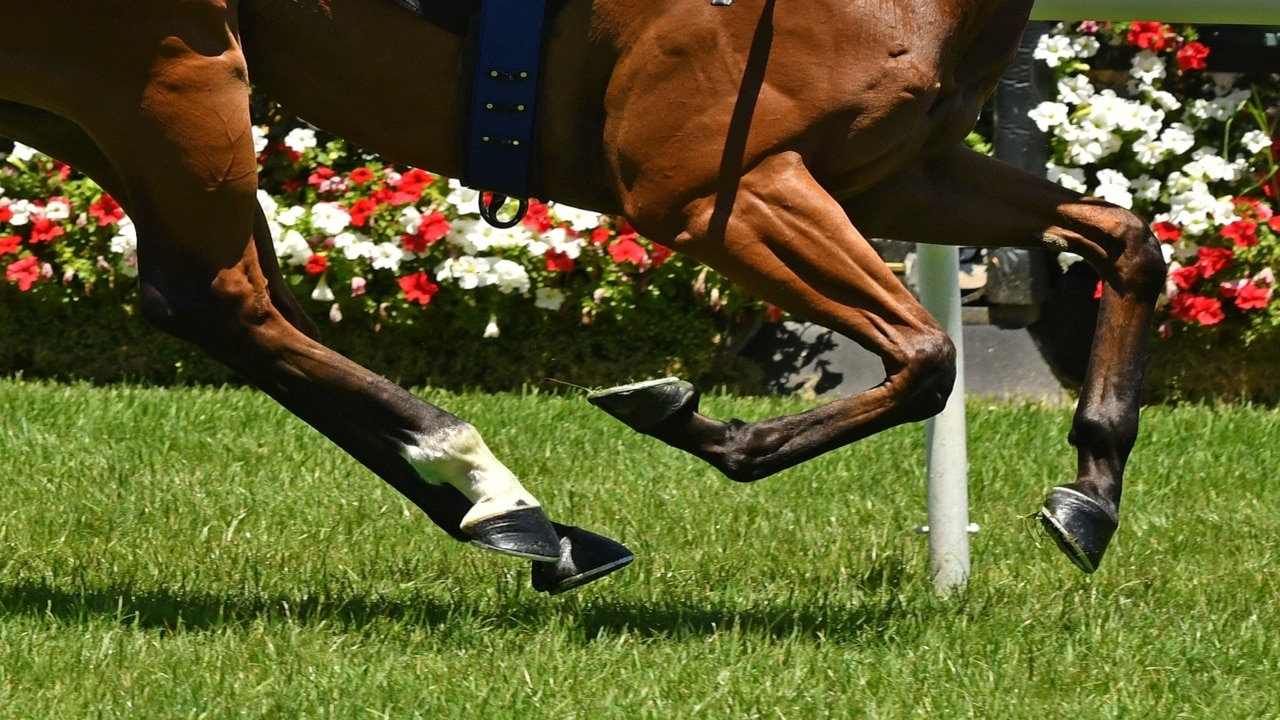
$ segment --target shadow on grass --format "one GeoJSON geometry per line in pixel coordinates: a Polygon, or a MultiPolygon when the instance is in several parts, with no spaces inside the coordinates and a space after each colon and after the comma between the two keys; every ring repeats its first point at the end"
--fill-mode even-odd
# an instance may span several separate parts
{"type": "Polygon", "coordinates": [[[272,596],[259,593],[210,593],[169,588],[141,588],[124,583],[71,589],[42,578],[0,584],[0,614],[48,618],[60,623],[115,622],[128,626],[172,632],[218,631],[252,624],[286,622],[304,625],[332,624],[352,631],[387,622],[445,629],[517,627],[531,629],[575,627],[585,643],[626,634],[678,640],[731,632],[761,637],[863,642],[889,634],[900,638],[903,630],[938,613],[935,604],[910,601],[915,593],[872,592],[860,598],[813,596],[737,601],[689,599],[673,589],[670,599],[632,600],[594,596],[581,601],[572,596],[551,599],[514,586],[506,596],[459,593],[425,587],[391,597],[350,590],[322,588],[289,596],[272,596]]]}

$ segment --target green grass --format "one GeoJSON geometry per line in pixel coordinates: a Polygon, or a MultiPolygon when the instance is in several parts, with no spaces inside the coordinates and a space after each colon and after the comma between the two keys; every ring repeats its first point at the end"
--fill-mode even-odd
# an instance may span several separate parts
{"type": "MultiPolygon", "coordinates": [[[[0,391],[0,712],[4,718],[899,718],[1280,718],[1280,588],[1275,557],[1280,530],[1280,414],[1260,408],[1149,409],[1130,470],[1122,528],[1098,575],[1085,578],[1019,517],[1036,509],[1045,489],[1073,477],[1066,408],[971,404],[969,415],[974,568],[968,591],[945,601],[931,591],[925,539],[910,530],[925,521],[923,433],[920,425],[896,429],[753,485],[732,484],[699,462],[627,430],[577,398],[437,394],[430,398],[478,425],[490,445],[560,519],[606,532],[631,545],[639,559],[626,571],[571,594],[551,599],[528,588],[527,565],[451,541],[399,495],[269,400],[248,390],[102,388],[2,381],[0,391]]],[[[803,401],[709,397],[703,407],[718,416],[758,417],[804,408],[803,401]]]]}

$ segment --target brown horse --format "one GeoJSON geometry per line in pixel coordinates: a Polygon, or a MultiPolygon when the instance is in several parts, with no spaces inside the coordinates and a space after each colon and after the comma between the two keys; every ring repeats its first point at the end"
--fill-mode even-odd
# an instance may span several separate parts
{"type": "MultiPolygon", "coordinates": [[[[1164,276],[1163,256],[1145,223],[1124,209],[1079,195],[965,149],[961,142],[1017,46],[1032,0],[805,0],[737,0],[727,7],[700,0],[568,0],[548,28],[532,194],[625,217],[646,236],[706,263],[763,299],[857,340],[882,358],[887,378],[873,389],[794,415],[750,422],[714,420],[699,413],[697,390],[670,378],[595,393],[590,399],[636,429],[702,458],[736,481],[756,480],[892,426],[929,417],[940,410],[954,382],[954,346],[878,257],[866,237],[975,246],[1014,245],[1073,251],[1090,261],[1105,283],[1092,354],[1070,437],[1079,455],[1076,481],[1052,490],[1040,514],[1046,527],[1079,568],[1094,570],[1117,524],[1123,469],[1137,434],[1139,393],[1151,312],[1164,276]]],[[[59,13],[23,0],[0,0],[8,31],[0,53],[0,132],[82,169],[121,201],[136,224],[143,314],[161,330],[190,341],[239,372],[404,493],[455,537],[535,560],[535,586],[555,593],[630,562],[629,552],[601,536],[549,522],[537,502],[487,449],[474,427],[326,349],[282,282],[256,195],[257,179],[248,108],[250,82],[307,120],[391,160],[456,177],[462,168],[459,119],[465,98],[464,37],[385,1],[359,0],[69,0],[59,13]]]]}

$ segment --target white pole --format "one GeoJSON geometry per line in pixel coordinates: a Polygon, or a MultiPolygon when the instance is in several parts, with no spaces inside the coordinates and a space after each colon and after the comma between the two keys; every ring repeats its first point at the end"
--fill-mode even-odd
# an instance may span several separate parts
{"type": "Polygon", "coordinates": [[[1036,0],[1030,18],[1040,20],[1154,21],[1195,24],[1237,24],[1280,25],[1280,0],[1036,0]]]}
{"type": "Polygon", "coordinates": [[[922,304],[942,325],[956,346],[956,382],[942,413],[926,421],[927,469],[928,544],[931,568],[935,589],[941,596],[966,585],[970,572],[970,554],[968,530],[967,457],[963,339],[960,302],[958,250],[954,247],[920,244],[917,248],[919,293],[922,304]]]}

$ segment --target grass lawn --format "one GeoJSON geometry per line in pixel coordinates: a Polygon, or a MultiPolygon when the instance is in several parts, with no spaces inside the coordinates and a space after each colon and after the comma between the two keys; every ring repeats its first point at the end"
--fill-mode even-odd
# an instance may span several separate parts
{"type": "MultiPolygon", "coordinates": [[[[943,601],[932,593],[924,538],[911,529],[925,522],[923,431],[919,425],[896,429],[755,484],[735,485],[698,461],[628,430],[578,398],[430,393],[430,399],[472,421],[557,519],[608,533],[631,546],[639,559],[625,571],[570,594],[551,599],[529,588],[527,564],[453,542],[398,494],[261,394],[241,389],[94,388],[6,380],[0,391],[0,716],[7,718],[903,718],[1280,718],[1280,482],[1280,413],[1263,408],[1149,408],[1130,469],[1122,527],[1098,574],[1084,577],[1020,516],[1036,510],[1046,488],[1072,478],[1075,452],[1066,444],[1069,409],[971,403],[969,417],[974,573],[967,592],[943,601]]],[[[804,408],[804,401],[709,397],[703,409],[718,416],[758,417],[804,408]]]]}

